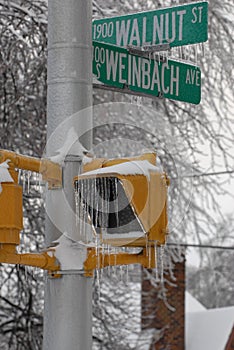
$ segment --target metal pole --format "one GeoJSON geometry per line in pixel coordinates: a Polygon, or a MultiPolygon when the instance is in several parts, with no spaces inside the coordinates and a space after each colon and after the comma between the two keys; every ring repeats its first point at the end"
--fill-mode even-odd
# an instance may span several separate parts
{"type": "MultiPolygon", "coordinates": [[[[48,31],[48,77],[47,110],[47,156],[54,156],[59,149],[63,149],[65,144],[70,138],[69,133],[75,133],[80,136],[84,131],[92,128],[92,115],[91,111],[92,101],[92,46],[91,23],[92,11],[91,0],[49,0],[48,31]],[[90,108],[77,117],[70,117],[90,106],[90,108]]],[[[83,276],[82,271],[65,271],[61,278],[46,278],[45,295],[44,331],[43,350],[89,350],[92,346],[92,321],[92,283],[91,279],[83,276]]],[[[47,244],[61,236],[64,232],[68,232],[71,238],[79,240],[79,234],[75,228],[75,214],[74,191],[72,185],[72,178],[78,174],[80,163],[80,149],[77,142],[67,149],[64,165],[64,189],[47,191],[46,206],[48,215],[46,219],[46,238],[47,244]]],[[[81,137],[82,144],[87,150],[91,149],[92,134],[89,132],[81,137]]]]}

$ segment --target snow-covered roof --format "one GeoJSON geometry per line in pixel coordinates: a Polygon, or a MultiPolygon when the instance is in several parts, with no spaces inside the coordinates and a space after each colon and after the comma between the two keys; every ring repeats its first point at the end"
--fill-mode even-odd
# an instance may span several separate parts
{"type": "Polygon", "coordinates": [[[188,292],[186,290],[185,297],[185,307],[186,313],[188,312],[192,312],[203,311],[207,309],[196,299],[188,292]]]}
{"type": "Polygon", "coordinates": [[[138,161],[131,161],[107,167],[101,168],[87,172],[86,172],[81,175],[89,176],[93,175],[108,174],[112,173],[112,174],[133,175],[143,175],[149,178],[150,176],[150,171],[155,172],[160,172],[160,169],[156,166],[152,165],[149,161],[145,160],[142,160],[138,161]]]}
{"type": "Polygon", "coordinates": [[[234,305],[233,307],[229,307],[214,309],[204,310],[192,312],[186,312],[186,349],[193,350],[224,350],[229,338],[233,328],[234,322],[234,305]]]}

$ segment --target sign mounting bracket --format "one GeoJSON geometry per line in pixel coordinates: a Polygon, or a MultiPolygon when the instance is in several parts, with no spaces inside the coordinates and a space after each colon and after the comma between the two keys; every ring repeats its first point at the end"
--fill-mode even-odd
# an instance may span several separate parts
{"type": "Polygon", "coordinates": [[[158,95],[151,95],[141,92],[130,90],[127,84],[125,84],[123,88],[120,88],[112,86],[105,84],[93,82],[93,88],[102,89],[100,90],[105,90],[122,93],[140,97],[144,97],[149,98],[153,100],[159,98],[161,99],[165,97],[164,96],[162,92],[159,92],[158,95]]]}
{"type": "Polygon", "coordinates": [[[170,51],[170,44],[168,43],[164,44],[152,45],[136,46],[132,45],[127,45],[127,50],[129,53],[130,54],[135,55],[146,58],[150,59],[152,58],[158,62],[163,62],[163,63],[167,61],[167,57],[164,55],[159,53],[162,53],[160,52],[170,51]]]}

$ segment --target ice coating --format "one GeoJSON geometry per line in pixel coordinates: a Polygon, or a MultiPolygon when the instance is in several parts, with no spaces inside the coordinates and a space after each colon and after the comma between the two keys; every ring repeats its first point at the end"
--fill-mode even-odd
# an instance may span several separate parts
{"type": "Polygon", "coordinates": [[[150,172],[158,172],[159,174],[160,170],[158,166],[152,165],[149,161],[145,160],[139,161],[130,161],[115,165],[107,167],[101,168],[87,172],[84,173],[85,176],[95,175],[106,174],[113,173],[111,174],[132,175],[143,175],[147,177],[149,180],[150,176],[150,172]]]}

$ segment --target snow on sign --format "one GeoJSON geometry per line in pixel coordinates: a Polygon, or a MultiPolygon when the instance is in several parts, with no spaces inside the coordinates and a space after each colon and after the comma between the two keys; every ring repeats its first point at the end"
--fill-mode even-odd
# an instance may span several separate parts
{"type": "Polygon", "coordinates": [[[170,43],[170,47],[174,47],[179,46],[204,42],[208,39],[208,1],[201,1],[173,7],[164,8],[147,12],[143,12],[139,13],[116,17],[102,19],[93,21],[93,40],[112,44],[123,47],[130,45],[140,46],[147,45],[155,45],[165,43],[170,43]]]}
{"type": "Polygon", "coordinates": [[[100,82],[121,89],[127,88],[132,91],[156,96],[163,96],[170,99],[187,102],[195,104],[199,104],[201,97],[201,72],[199,67],[191,64],[186,64],[178,61],[168,60],[164,62],[159,62],[155,60],[131,54],[126,49],[103,43],[93,41],[93,73],[100,82]]]}

